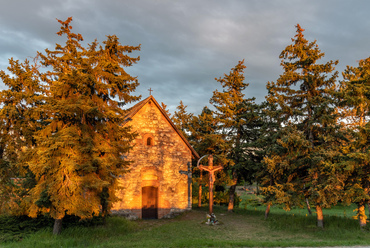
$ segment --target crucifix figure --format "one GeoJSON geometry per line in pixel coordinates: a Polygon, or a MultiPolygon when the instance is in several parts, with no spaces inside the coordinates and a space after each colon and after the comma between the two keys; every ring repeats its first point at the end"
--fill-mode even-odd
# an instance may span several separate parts
{"type": "MultiPolygon", "coordinates": [[[[221,165],[217,166],[213,166],[213,155],[209,155],[208,158],[208,166],[199,165],[198,168],[202,170],[208,171],[209,173],[209,211],[211,215],[213,212],[213,188],[215,180],[215,177],[214,172],[220,170],[224,168],[221,165]]],[[[198,162],[199,163],[200,159],[198,162]]]]}
{"type": "Polygon", "coordinates": [[[150,92],[150,96],[152,91],[153,91],[151,88],[147,90],[150,92]]]}

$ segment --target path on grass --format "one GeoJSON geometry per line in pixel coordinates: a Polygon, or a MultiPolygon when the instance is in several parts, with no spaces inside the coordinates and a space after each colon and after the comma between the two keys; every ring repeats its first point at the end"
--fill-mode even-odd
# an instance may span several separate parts
{"type": "MultiPolygon", "coordinates": [[[[261,242],[265,241],[278,240],[283,236],[292,240],[298,238],[308,239],[310,236],[303,233],[292,234],[288,232],[288,234],[281,230],[270,230],[261,220],[260,216],[246,215],[242,215],[226,212],[218,212],[217,215],[218,220],[223,224],[221,225],[213,227],[215,232],[222,233],[222,240],[239,240],[242,242],[249,239],[254,239],[261,242]]],[[[170,219],[148,220],[141,220],[137,222],[143,229],[149,230],[172,222],[185,221],[189,221],[194,223],[194,225],[199,225],[202,220],[206,221],[207,210],[192,209],[194,210],[187,212],[176,218],[170,219]]],[[[317,248],[370,248],[370,246],[362,246],[321,246],[317,248]]],[[[287,248],[313,248],[311,247],[284,247],[287,248]]],[[[259,248],[263,248],[263,246],[259,246],[259,248]]],[[[283,248],[281,247],[273,247],[276,248],[283,248]]]]}

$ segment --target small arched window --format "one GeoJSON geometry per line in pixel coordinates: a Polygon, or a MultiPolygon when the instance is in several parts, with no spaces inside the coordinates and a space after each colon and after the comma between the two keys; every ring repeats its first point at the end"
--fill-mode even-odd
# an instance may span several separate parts
{"type": "Polygon", "coordinates": [[[154,142],[153,144],[153,138],[152,137],[148,137],[147,140],[147,146],[153,146],[154,142]]]}

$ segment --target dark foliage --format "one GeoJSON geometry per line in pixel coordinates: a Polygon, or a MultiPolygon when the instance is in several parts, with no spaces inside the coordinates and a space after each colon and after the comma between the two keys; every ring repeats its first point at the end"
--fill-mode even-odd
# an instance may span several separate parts
{"type": "MultiPolygon", "coordinates": [[[[45,215],[41,215],[36,218],[32,218],[27,216],[0,216],[0,243],[5,242],[18,241],[33,233],[42,229],[48,228],[52,228],[54,223],[54,219],[45,215]]],[[[78,226],[85,227],[103,225],[104,221],[104,218],[100,216],[93,217],[92,219],[83,219],[83,220],[76,216],[70,215],[66,215],[63,219],[63,228],[78,226]]]]}

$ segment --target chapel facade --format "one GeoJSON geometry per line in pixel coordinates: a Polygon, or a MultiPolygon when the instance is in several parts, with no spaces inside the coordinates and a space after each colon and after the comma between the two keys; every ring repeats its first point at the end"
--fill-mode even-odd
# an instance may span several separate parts
{"type": "Polygon", "coordinates": [[[126,125],[132,126],[133,131],[136,131],[138,135],[134,142],[134,147],[127,155],[127,159],[134,162],[129,166],[129,172],[120,176],[119,182],[123,189],[116,193],[122,199],[113,206],[112,212],[125,215],[134,218],[152,219],[169,217],[176,213],[191,209],[191,169],[192,159],[197,159],[199,156],[179,130],[175,126],[165,112],[156,101],[153,96],[150,96],[131,108],[126,118],[126,125]]]}

